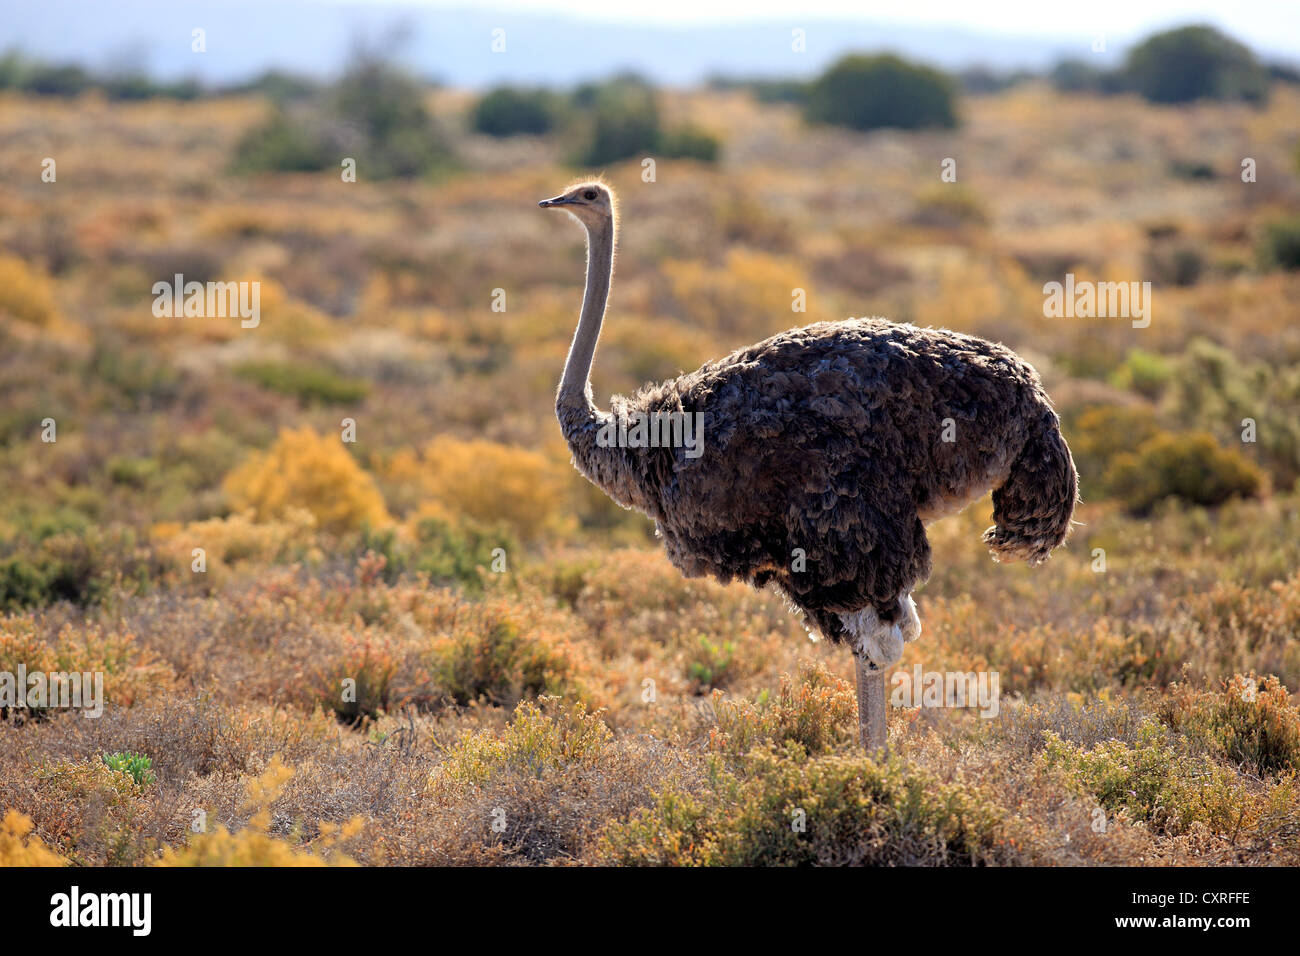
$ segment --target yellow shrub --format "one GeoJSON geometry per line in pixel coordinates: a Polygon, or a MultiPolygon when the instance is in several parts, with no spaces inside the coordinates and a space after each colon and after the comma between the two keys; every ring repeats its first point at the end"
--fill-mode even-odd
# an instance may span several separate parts
{"type": "Polygon", "coordinates": [[[213,572],[222,567],[244,562],[273,563],[294,558],[313,549],[316,518],[309,510],[290,507],[280,520],[272,519],[259,522],[251,510],[220,518],[188,523],[182,527],[178,524],[156,525],[153,530],[154,535],[177,562],[187,567],[191,565],[195,547],[204,549],[208,572],[213,572]]]}
{"type": "Polygon", "coordinates": [[[373,480],[348,453],[337,438],[319,435],[309,428],[283,430],[270,449],[249,459],[225,477],[224,488],[237,511],[251,510],[259,521],[285,519],[299,509],[310,512],[321,529],[334,534],[358,530],[364,525],[381,526],[390,521],[383,499],[373,480]]]}
{"type": "Polygon", "coordinates": [[[0,318],[12,318],[44,328],[58,320],[53,291],[53,285],[45,275],[35,270],[18,257],[0,257],[0,318]]]}
{"type": "Polygon", "coordinates": [[[504,524],[524,542],[534,541],[544,533],[562,529],[569,517],[565,512],[567,472],[541,453],[483,440],[465,440],[440,435],[425,446],[418,458],[410,453],[397,456],[388,468],[390,479],[414,484],[420,495],[440,507],[429,513],[452,513],[487,525],[504,524]]]}
{"type": "Polygon", "coordinates": [[[156,865],[166,867],[249,866],[356,866],[355,862],[335,850],[338,843],[358,835],[363,825],[361,818],[354,818],[343,826],[322,823],[319,843],[325,852],[324,856],[313,854],[272,836],[267,832],[271,822],[270,806],[293,775],[293,769],[284,765],[276,755],[262,774],[248,782],[245,805],[259,808],[246,827],[235,834],[218,825],[213,831],[196,835],[183,850],[167,848],[156,865]]]}
{"type": "Polygon", "coordinates": [[[556,698],[544,698],[541,704],[525,701],[516,710],[509,725],[499,733],[488,730],[464,732],[458,742],[446,752],[445,758],[434,770],[429,781],[429,792],[441,801],[485,786],[494,778],[510,771],[525,771],[538,777],[551,773],[561,773],[572,766],[591,765],[599,761],[614,736],[598,713],[590,713],[583,702],[565,705],[556,698]]]}
{"type": "Polygon", "coordinates": [[[27,838],[34,826],[30,818],[13,810],[8,810],[0,822],[0,867],[54,867],[66,865],[67,860],[46,848],[40,838],[34,836],[27,838]]]}
{"type": "Polygon", "coordinates": [[[675,305],[673,313],[685,316],[709,330],[729,333],[770,334],[810,320],[806,315],[792,312],[793,290],[800,287],[811,296],[810,282],[799,267],[789,260],[736,247],[728,252],[723,269],[702,261],[673,261],[665,263],[664,269],[675,305]]]}

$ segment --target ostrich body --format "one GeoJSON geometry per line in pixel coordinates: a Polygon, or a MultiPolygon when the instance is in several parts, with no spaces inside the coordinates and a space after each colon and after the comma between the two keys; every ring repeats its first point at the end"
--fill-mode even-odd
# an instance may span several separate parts
{"type": "Polygon", "coordinates": [[[1021,559],[1039,565],[1068,534],[1077,493],[1076,472],[1056,414],[1035,370],[1007,348],[975,337],[874,318],[819,323],[783,332],[670,381],[644,386],[633,397],[613,396],[609,412],[593,405],[589,376],[611,282],[616,225],[615,197],[604,183],[590,181],[539,205],[569,210],[588,230],[588,269],[580,319],[557,395],[556,412],[577,469],[616,502],[653,518],[671,561],[683,574],[775,586],[829,642],[850,644],[858,660],[858,694],[865,746],[884,746],[883,672],[900,658],[904,642],[920,637],[921,627],[911,593],[931,572],[931,553],[924,524],[962,508],[992,488],[995,525],[983,535],[995,559],[1021,559]],[[702,448],[621,446],[607,439],[635,421],[690,414],[703,430],[702,448]]]}

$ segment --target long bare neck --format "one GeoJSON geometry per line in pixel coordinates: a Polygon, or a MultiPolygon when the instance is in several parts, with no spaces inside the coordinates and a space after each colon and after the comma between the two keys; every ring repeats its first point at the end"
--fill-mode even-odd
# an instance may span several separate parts
{"type": "Polygon", "coordinates": [[[585,292],[578,326],[569,352],[557,397],[557,406],[581,407],[591,406],[589,377],[606,307],[611,282],[614,247],[614,229],[612,221],[588,229],[588,255],[585,292]]]}

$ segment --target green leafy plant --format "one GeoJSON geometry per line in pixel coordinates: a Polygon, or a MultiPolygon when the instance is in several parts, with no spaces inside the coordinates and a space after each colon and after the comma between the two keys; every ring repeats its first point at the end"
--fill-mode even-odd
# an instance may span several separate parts
{"type": "Polygon", "coordinates": [[[129,774],[138,787],[144,787],[154,782],[157,778],[151,769],[152,761],[150,757],[128,752],[119,752],[111,754],[105,754],[102,758],[104,762],[112,771],[129,774]]]}

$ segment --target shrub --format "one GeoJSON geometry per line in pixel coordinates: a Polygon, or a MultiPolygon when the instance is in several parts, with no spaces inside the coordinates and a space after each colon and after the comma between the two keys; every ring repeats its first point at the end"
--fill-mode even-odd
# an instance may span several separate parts
{"type": "Polygon", "coordinates": [[[368,178],[415,177],[445,165],[450,161],[450,150],[425,106],[425,89],[415,79],[372,58],[363,56],[356,61],[337,83],[330,97],[331,110],[341,123],[363,132],[364,141],[356,158],[368,178]]]}
{"type": "Polygon", "coordinates": [[[424,508],[403,529],[389,528],[364,533],[358,549],[359,554],[371,550],[385,558],[383,577],[390,583],[396,582],[404,573],[415,572],[426,575],[431,582],[443,584],[454,582],[470,593],[480,593],[483,588],[482,571],[492,568],[499,548],[507,555],[517,552],[518,544],[508,529],[500,525],[486,526],[467,518],[456,519],[437,506],[424,508]]]}
{"type": "Polygon", "coordinates": [[[256,809],[247,826],[233,833],[218,825],[212,831],[194,835],[183,849],[167,848],[156,865],[164,867],[247,866],[355,866],[354,862],[340,851],[340,846],[361,832],[365,821],[358,817],[341,826],[327,822],[320,823],[319,852],[313,852],[269,835],[272,820],[270,808],[294,774],[294,770],[284,765],[277,754],[270,762],[262,774],[250,780],[246,788],[245,807],[256,809]]]}
{"type": "Polygon", "coordinates": [[[703,162],[716,162],[720,151],[720,144],[717,138],[703,129],[689,125],[672,129],[664,136],[659,152],[669,158],[691,159],[703,162]]]}
{"type": "Polygon", "coordinates": [[[745,699],[728,699],[715,694],[716,726],[711,730],[710,748],[740,757],[761,744],[772,743],[780,747],[788,743],[798,744],[806,753],[814,756],[829,752],[840,744],[851,740],[856,730],[856,696],[848,683],[833,674],[820,661],[802,663],[798,682],[782,674],[778,695],[773,700],[765,691],[755,703],[745,699]]]}
{"type": "Polygon", "coordinates": [[[38,271],[19,258],[12,256],[0,256],[0,318],[10,318],[41,327],[47,327],[56,321],[57,311],[54,298],[53,285],[43,273],[38,271]]]}
{"type": "Polygon", "coordinates": [[[93,80],[89,73],[82,68],[74,65],[55,65],[39,63],[32,66],[25,79],[22,87],[27,91],[38,94],[69,97],[78,95],[92,86],[93,80]]]}
{"type": "Polygon", "coordinates": [[[306,99],[319,94],[321,90],[320,85],[315,81],[306,77],[280,70],[271,69],[262,73],[250,81],[234,88],[233,92],[263,94],[276,103],[306,99]]]}
{"type": "Polygon", "coordinates": [[[305,509],[311,513],[322,530],[335,534],[360,530],[364,525],[381,526],[390,521],[382,498],[372,479],[356,462],[337,438],[319,435],[309,428],[285,429],[266,452],[256,454],[229,474],[222,485],[237,510],[251,510],[259,520],[287,518],[294,510],[305,509]]]}
{"type": "Polygon", "coordinates": [[[791,288],[808,289],[812,283],[800,266],[789,259],[735,246],[727,251],[722,269],[701,259],[668,260],[662,265],[667,283],[664,309],[706,328],[727,334],[770,334],[773,330],[773,302],[790,302],[791,288]]]}
{"type": "Polygon", "coordinates": [[[869,56],[851,55],[841,59],[812,84],[805,112],[807,120],[865,130],[887,127],[910,129],[933,127],[950,128],[957,125],[954,84],[946,75],[934,69],[913,64],[893,55],[869,56]]]}
{"type": "Polygon", "coordinates": [[[1145,256],[1147,273],[1159,284],[1186,287],[1195,285],[1203,275],[1206,265],[1205,258],[1199,247],[1186,243],[1160,244],[1149,250],[1145,256]]]}
{"type": "Polygon", "coordinates": [[[1275,366],[1264,362],[1245,359],[1215,343],[1196,338],[1185,350],[1172,378],[1168,394],[1171,414],[1191,426],[1212,430],[1222,438],[1240,440],[1246,418],[1256,422],[1256,448],[1260,451],[1277,478],[1277,484],[1290,485],[1300,473],[1300,417],[1293,412],[1300,402],[1300,370],[1287,361],[1275,366]]]}
{"type": "Polygon", "coordinates": [[[315,365],[300,363],[257,362],[241,365],[235,370],[238,376],[273,391],[291,396],[308,403],[325,404],[352,404],[363,400],[369,391],[365,381],[346,378],[328,369],[315,365]]]}
{"type": "Polygon", "coordinates": [[[429,789],[436,797],[443,799],[487,786],[495,777],[512,772],[523,772],[538,778],[565,771],[577,765],[596,766],[614,736],[597,714],[589,713],[582,702],[556,706],[555,699],[543,699],[542,703],[522,702],[503,732],[481,731],[464,733],[431,775],[429,789]]]}
{"type": "Polygon", "coordinates": [[[562,510],[567,486],[565,470],[538,452],[478,439],[465,440],[445,435],[433,439],[417,455],[407,452],[395,456],[388,469],[388,478],[412,485],[427,501],[439,506],[426,512],[436,517],[463,516],[486,528],[503,525],[526,544],[567,525],[569,516],[562,510]]]}
{"type": "Polygon", "coordinates": [[[129,529],[89,529],[60,531],[35,544],[24,544],[13,554],[0,560],[0,611],[39,607],[61,601],[85,606],[99,603],[116,588],[138,592],[149,588],[163,568],[155,556],[139,546],[134,532],[129,529]]]}
{"type": "Polygon", "coordinates": [[[1001,814],[982,793],[962,784],[941,783],[916,766],[896,760],[878,764],[866,758],[833,755],[807,760],[766,748],[751,753],[744,778],[715,768],[709,792],[698,796],[674,787],[664,788],[655,805],[605,829],[599,850],[603,862],[627,865],[711,865],[734,866],[807,865],[976,865],[1008,858],[1001,814]]]}
{"type": "Polygon", "coordinates": [[[575,693],[577,668],[572,652],[565,641],[533,630],[526,618],[504,604],[490,602],[475,606],[458,616],[449,634],[435,641],[430,653],[430,669],[437,687],[459,706],[482,700],[495,704],[510,706],[529,695],[575,693]]]}
{"type": "Polygon", "coordinates": [[[731,641],[712,641],[704,634],[697,634],[695,640],[688,648],[686,666],[686,673],[694,685],[696,693],[703,693],[711,688],[724,686],[732,675],[732,669],[737,646],[731,641]]]}
{"type": "Polygon", "coordinates": [[[1041,758],[1048,769],[1060,773],[1074,790],[1093,796],[1105,810],[1126,811],[1130,818],[1152,824],[1158,831],[1174,834],[1185,833],[1197,822],[1217,833],[1229,833],[1241,823],[1244,810],[1243,795],[1232,786],[1233,774],[1207,757],[1192,757],[1173,748],[1163,727],[1153,718],[1147,718],[1138,729],[1136,743],[1130,744],[1113,739],[1088,748],[1063,741],[1053,732],[1045,730],[1046,745],[1041,758]]]}
{"type": "Polygon", "coordinates": [[[265,122],[248,130],[236,144],[232,168],[238,172],[313,172],[336,166],[341,160],[342,150],[323,132],[302,116],[290,114],[285,108],[277,106],[265,122]]]}
{"type": "Polygon", "coordinates": [[[1275,676],[1269,675],[1261,680],[1253,675],[1236,674],[1216,692],[1198,692],[1183,684],[1172,685],[1168,696],[1161,699],[1160,716],[1170,727],[1211,750],[1259,775],[1273,775],[1300,770],[1300,711],[1292,702],[1287,690],[1275,676]]]}
{"type": "MultiPolygon", "coordinates": [[[[1111,376],[1111,383],[1117,387],[1133,391],[1149,399],[1157,399],[1172,379],[1175,369],[1174,363],[1164,356],[1135,347],[1129,350],[1123,362],[1111,376]]],[[[1121,430],[1116,437],[1131,443],[1135,438],[1134,433],[1121,430]]],[[[1142,421],[1151,421],[1148,413],[1127,410],[1142,421]]],[[[1095,433],[1097,422],[1090,420],[1089,429],[1095,433]]],[[[1116,407],[1110,406],[1113,415],[1116,407]]],[[[1080,424],[1085,420],[1081,417],[1080,424]]]]}
{"type": "Polygon", "coordinates": [[[1259,494],[1264,483],[1263,475],[1255,465],[1238,452],[1218,446],[1210,435],[1202,432],[1179,434],[1165,432],[1147,440],[1134,452],[1117,455],[1102,481],[1123,503],[1130,512],[1140,515],[1148,514],[1157,503],[1171,497],[1196,505],[1216,506],[1234,497],[1253,497],[1259,494]]]}
{"type": "Polygon", "coordinates": [[[1259,246],[1259,259],[1265,268],[1275,269],[1296,270],[1300,269],[1300,217],[1269,223],[1266,227],[1259,246]]]}
{"type": "Polygon", "coordinates": [[[635,76],[622,76],[603,84],[582,86],[573,94],[573,102],[589,125],[584,144],[573,158],[578,165],[599,166],[655,151],[661,144],[661,127],[657,101],[653,87],[635,76]]]}
{"type": "Polygon", "coordinates": [[[0,822],[0,867],[54,867],[67,865],[67,860],[45,847],[39,837],[29,835],[34,826],[30,818],[13,810],[7,810],[0,822]]]}
{"type": "Polygon", "coordinates": [[[559,106],[555,96],[546,90],[531,90],[504,86],[493,89],[479,99],[471,115],[471,127],[479,132],[496,137],[507,137],[517,135],[541,135],[551,132],[556,125],[559,106]]]}
{"type": "Polygon", "coordinates": [[[346,155],[357,160],[359,173],[370,179],[419,176],[450,163],[450,150],[425,105],[425,90],[419,82],[375,59],[364,55],[355,61],[336,84],[314,100],[298,104],[292,111],[281,101],[266,122],[249,131],[238,143],[231,166],[238,171],[313,171],[329,168],[337,169],[346,155]]]}
{"type": "MultiPolygon", "coordinates": [[[[30,674],[43,671],[52,685],[55,674],[102,673],[104,677],[103,691],[106,702],[129,707],[147,692],[167,686],[171,680],[170,669],[136,644],[134,635],[105,629],[97,624],[84,623],[76,628],[66,624],[50,639],[39,634],[31,617],[0,617],[0,672],[16,673],[21,665],[30,674]]],[[[43,711],[32,707],[26,712],[39,717],[43,711]]],[[[48,703],[55,705],[55,694],[51,688],[48,703]]]]}
{"type": "Polygon", "coordinates": [[[174,525],[155,526],[154,534],[161,544],[161,550],[171,555],[178,566],[192,570],[194,548],[203,548],[208,575],[217,575],[221,568],[249,562],[269,564],[304,558],[313,547],[316,520],[312,513],[304,509],[288,508],[280,518],[257,521],[252,510],[227,516],[189,523],[182,527],[174,525]]]}
{"type": "Polygon", "coordinates": [[[1075,58],[1068,58],[1057,62],[1048,72],[1048,80],[1054,88],[1060,91],[1070,93],[1090,92],[1099,93],[1108,91],[1110,74],[1083,60],[1075,58]]]}
{"type": "Polygon", "coordinates": [[[988,216],[984,206],[970,189],[961,184],[935,184],[917,193],[916,207],[911,216],[912,221],[920,225],[949,229],[968,224],[980,225],[987,222],[988,216]]]}
{"type": "Polygon", "coordinates": [[[345,651],[318,679],[318,698],[323,705],[335,714],[338,719],[349,724],[364,720],[373,720],[388,709],[392,682],[400,663],[388,649],[368,639],[350,640],[345,651]],[[345,688],[344,680],[354,682],[345,688]]]}
{"type": "Polygon", "coordinates": [[[1264,102],[1268,96],[1268,76],[1249,49],[1209,26],[1195,25],[1155,34],[1129,52],[1124,69],[1125,78],[1130,86],[1148,100],[1159,103],[1182,103],[1204,98],[1264,102]]]}
{"type": "Polygon", "coordinates": [[[613,736],[599,712],[592,712],[583,704],[545,698],[520,705],[505,728],[460,734],[428,777],[428,799],[419,805],[431,816],[440,844],[439,857],[449,862],[492,862],[566,863],[589,860],[591,847],[604,825],[648,804],[654,788],[661,788],[680,776],[684,761],[664,749],[660,742],[640,735],[613,736]]]}

